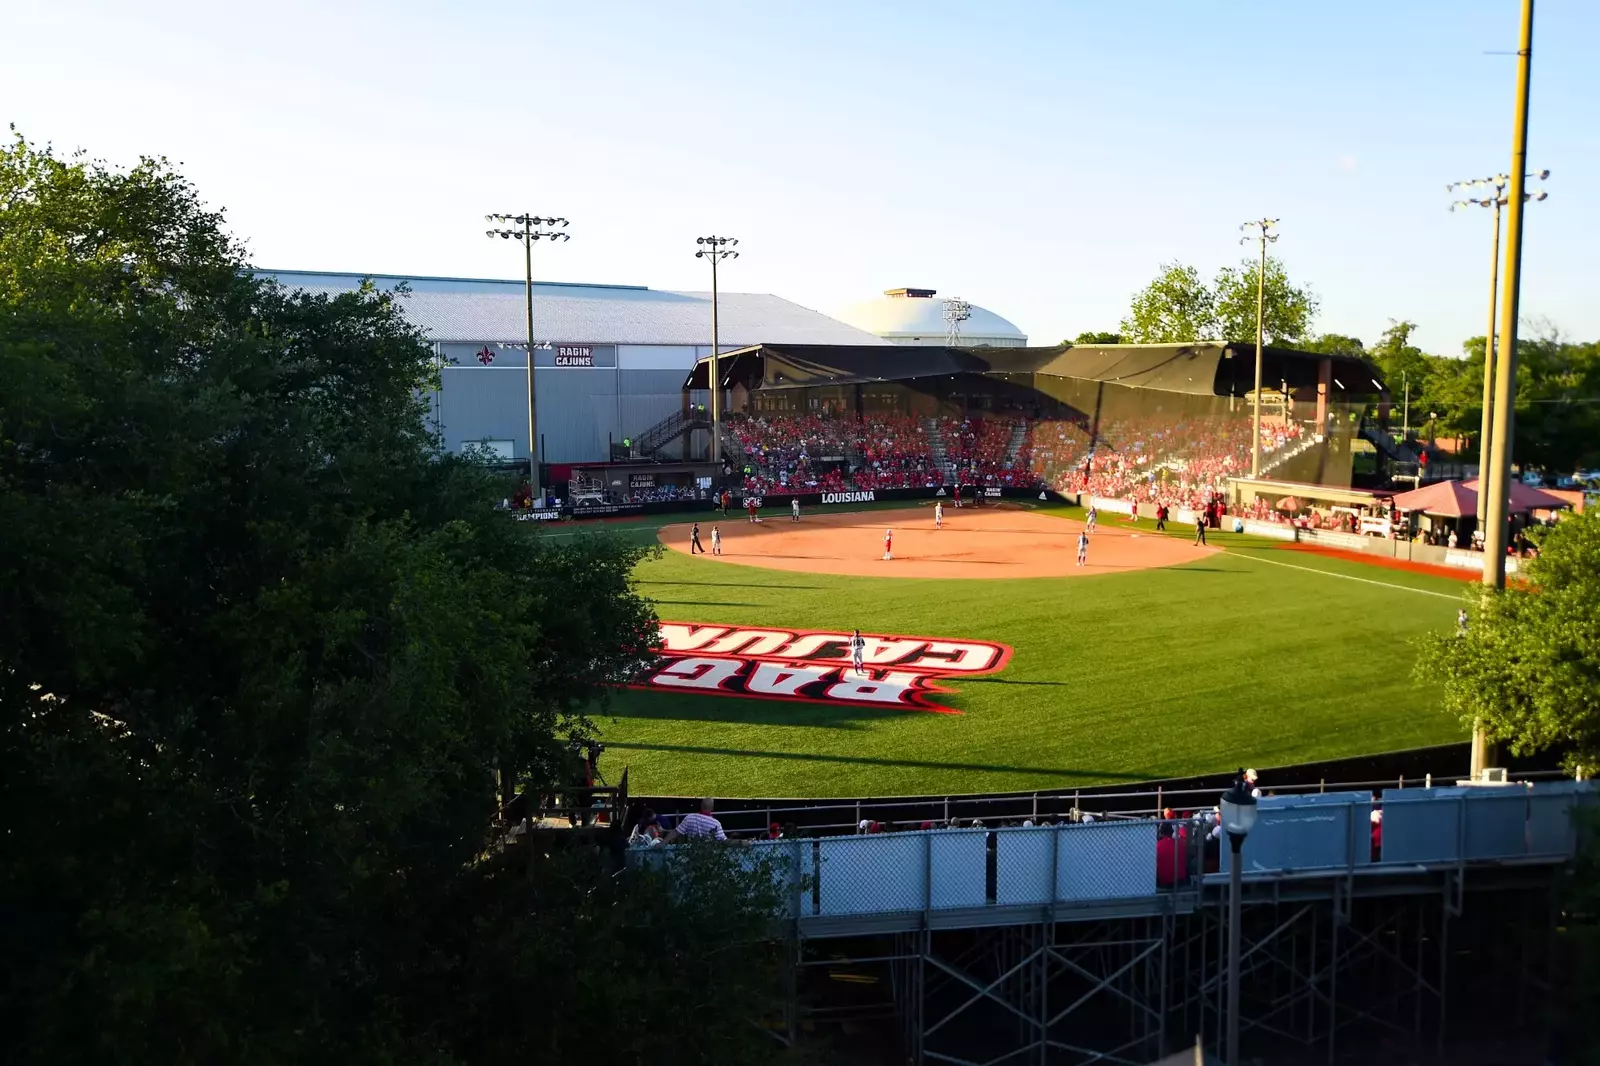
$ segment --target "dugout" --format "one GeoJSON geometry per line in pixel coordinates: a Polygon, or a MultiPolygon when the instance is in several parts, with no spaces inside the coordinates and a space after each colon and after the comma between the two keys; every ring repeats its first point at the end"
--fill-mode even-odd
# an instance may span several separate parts
{"type": "MultiPolygon", "coordinates": [[[[1352,483],[1352,458],[1363,414],[1375,404],[1381,420],[1390,400],[1376,368],[1364,359],[1269,346],[1262,350],[1262,389],[1255,391],[1255,345],[1201,342],[1153,345],[1064,345],[1029,348],[760,344],[723,353],[717,362],[726,411],[734,415],[811,414],[868,418],[882,413],[923,418],[1019,415],[1031,420],[1030,464],[1047,484],[1061,473],[1069,437],[1087,433],[1090,452],[1102,459],[1138,450],[1176,426],[1202,426],[1217,439],[1243,434],[1246,455],[1256,406],[1260,407],[1264,434],[1282,430],[1283,440],[1261,473],[1274,479],[1345,487],[1352,483]]],[[[1182,475],[1185,463],[1206,466],[1215,450],[1196,442],[1162,468],[1162,477],[1182,475]]],[[[684,398],[710,388],[710,355],[700,359],[683,384],[684,398]]],[[[1249,475],[1248,465],[1227,471],[1233,476],[1249,475]]]]}

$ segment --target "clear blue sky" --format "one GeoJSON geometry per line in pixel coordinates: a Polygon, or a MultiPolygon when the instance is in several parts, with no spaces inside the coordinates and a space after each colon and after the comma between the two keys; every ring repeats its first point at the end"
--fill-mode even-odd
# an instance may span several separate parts
{"type": "MultiPolygon", "coordinates": [[[[1168,259],[1194,263],[1207,274],[1240,256],[1238,223],[1265,214],[1283,219],[1278,255],[1323,298],[1318,328],[1374,339],[1391,317],[1415,319],[1423,346],[1445,354],[1485,328],[1489,229],[1487,211],[1448,214],[1445,182],[1508,169],[1515,68],[1516,41],[1518,1],[1022,3],[686,2],[206,3],[10,0],[0,113],[29,137],[126,163],[144,152],[177,160],[267,267],[520,277],[514,247],[482,236],[486,210],[566,214],[574,240],[539,255],[539,278],[706,288],[706,267],[691,256],[696,234],[737,235],[745,256],[727,266],[727,288],[772,292],[827,312],[895,285],[929,286],[1009,316],[1041,344],[1087,329],[1114,329],[1132,294],[1168,259]]],[[[1530,164],[1551,169],[1550,199],[1529,209],[1523,319],[1545,319],[1576,339],[1600,337],[1600,64],[1600,5],[1591,0],[1541,0],[1536,26],[1530,164]]]]}

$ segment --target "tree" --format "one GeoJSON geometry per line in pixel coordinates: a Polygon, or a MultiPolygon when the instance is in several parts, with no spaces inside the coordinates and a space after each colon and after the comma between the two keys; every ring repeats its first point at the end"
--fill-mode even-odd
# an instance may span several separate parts
{"type": "MultiPolygon", "coordinates": [[[[493,769],[508,768],[536,789],[559,780],[566,732],[589,729],[584,713],[654,647],[656,618],[630,582],[639,551],[604,535],[552,539],[492,508],[507,489],[479,464],[442,454],[424,422],[433,359],[390,295],[370,289],[333,297],[286,291],[254,277],[217,215],[164,160],[146,159],[127,171],[38,149],[19,138],[0,152],[0,915],[6,916],[7,967],[0,977],[0,1018],[15,1062],[471,1061],[477,1034],[460,1028],[473,1009],[515,990],[483,987],[482,959],[516,950],[526,994],[552,950],[536,938],[503,944],[532,921],[586,921],[571,868],[525,883],[484,860],[497,801],[493,769]],[[520,906],[520,923],[493,924],[520,906]]],[[[556,1028],[569,1045],[591,1041],[597,1060],[752,1062],[766,1037],[673,1030],[674,1047],[654,1047],[646,1013],[618,1008],[600,1025],[527,1009],[495,1016],[507,1040],[556,1028]]],[[[695,992],[738,1009],[769,987],[685,897],[659,898],[644,879],[602,898],[677,916],[723,964],[695,992]]],[[[597,937],[568,971],[590,984],[629,969],[665,980],[643,944],[597,937]]],[[[744,899],[752,885],[732,879],[727,890],[744,899]]],[[[750,937],[742,917],[728,936],[750,937]]]]}
{"type": "Polygon", "coordinates": [[[1472,619],[1465,636],[1436,635],[1423,645],[1418,668],[1421,677],[1443,683],[1445,709],[1459,716],[1465,726],[1481,720],[1490,736],[1520,755],[1555,749],[1563,751],[1568,768],[1600,766],[1600,513],[1568,516],[1542,538],[1539,555],[1527,563],[1520,580],[1501,592],[1474,585],[1470,591],[1472,619]]]}
{"type": "MultiPolygon", "coordinates": [[[[1264,334],[1269,344],[1295,343],[1307,336],[1320,303],[1308,287],[1298,287],[1292,284],[1281,261],[1269,256],[1266,261],[1265,283],[1260,302],[1263,309],[1264,334]]],[[[1217,322],[1221,339],[1254,342],[1257,335],[1258,277],[1261,273],[1258,260],[1250,259],[1241,262],[1240,267],[1220,269],[1213,286],[1217,322]]]]}
{"type": "MultiPolygon", "coordinates": [[[[1568,516],[1541,538],[1539,555],[1527,563],[1520,579],[1501,592],[1474,585],[1467,595],[1473,616],[1464,636],[1437,634],[1423,643],[1417,669],[1420,678],[1443,683],[1445,709],[1459,716],[1465,728],[1480,720],[1491,737],[1519,755],[1561,750],[1566,770],[1593,769],[1600,758],[1600,512],[1568,516]]],[[[1575,969],[1552,995],[1565,1015],[1574,1062],[1600,1063],[1600,853],[1600,827],[1588,811],[1576,867],[1567,881],[1563,931],[1575,969]]]]}
{"type": "Polygon", "coordinates": [[[1113,332],[1104,332],[1086,331],[1081,333],[1072,341],[1067,343],[1082,345],[1114,345],[1123,343],[1121,335],[1113,332]]]}
{"type": "Polygon", "coordinates": [[[1169,343],[1198,341],[1216,337],[1217,324],[1215,298],[1194,267],[1175,262],[1162,265],[1161,271],[1153,281],[1133,297],[1128,318],[1121,321],[1120,334],[1127,343],[1169,343]]]}
{"type": "Polygon", "coordinates": [[[1328,355],[1355,357],[1365,357],[1367,353],[1362,341],[1355,337],[1331,333],[1326,333],[1317,337],[1301,342],[1299,346],[1304,351],[1328,355]]]}

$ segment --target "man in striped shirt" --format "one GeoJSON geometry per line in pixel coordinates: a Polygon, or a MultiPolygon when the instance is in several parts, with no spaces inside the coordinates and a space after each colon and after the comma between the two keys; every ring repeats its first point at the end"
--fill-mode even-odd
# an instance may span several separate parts
{"type": "Polygon", "coordinates": [[[712,814],[714,802],[711,798],[701,800],[699,812],[689,814],[680,819],[677,825],[667,836],[667,844],[676,843],[685,838],[698,837],[713,838],[720,841],[726,841],[727,837],[721,824],[712,814]]]}

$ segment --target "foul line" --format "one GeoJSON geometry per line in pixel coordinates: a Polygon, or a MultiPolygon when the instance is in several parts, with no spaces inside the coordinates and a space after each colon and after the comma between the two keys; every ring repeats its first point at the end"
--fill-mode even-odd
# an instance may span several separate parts
{"type": "Polygon", "coordinates": [[[1278,560],[1243,554],[1234,550],[1223,548],[1224,553],[1234,557],[1281,566],[1304,571],[1378,586],[1454,600],[1460,600],[1459,595],[1444,593],[1397,584],[1288,563],[1278,560]]]}

